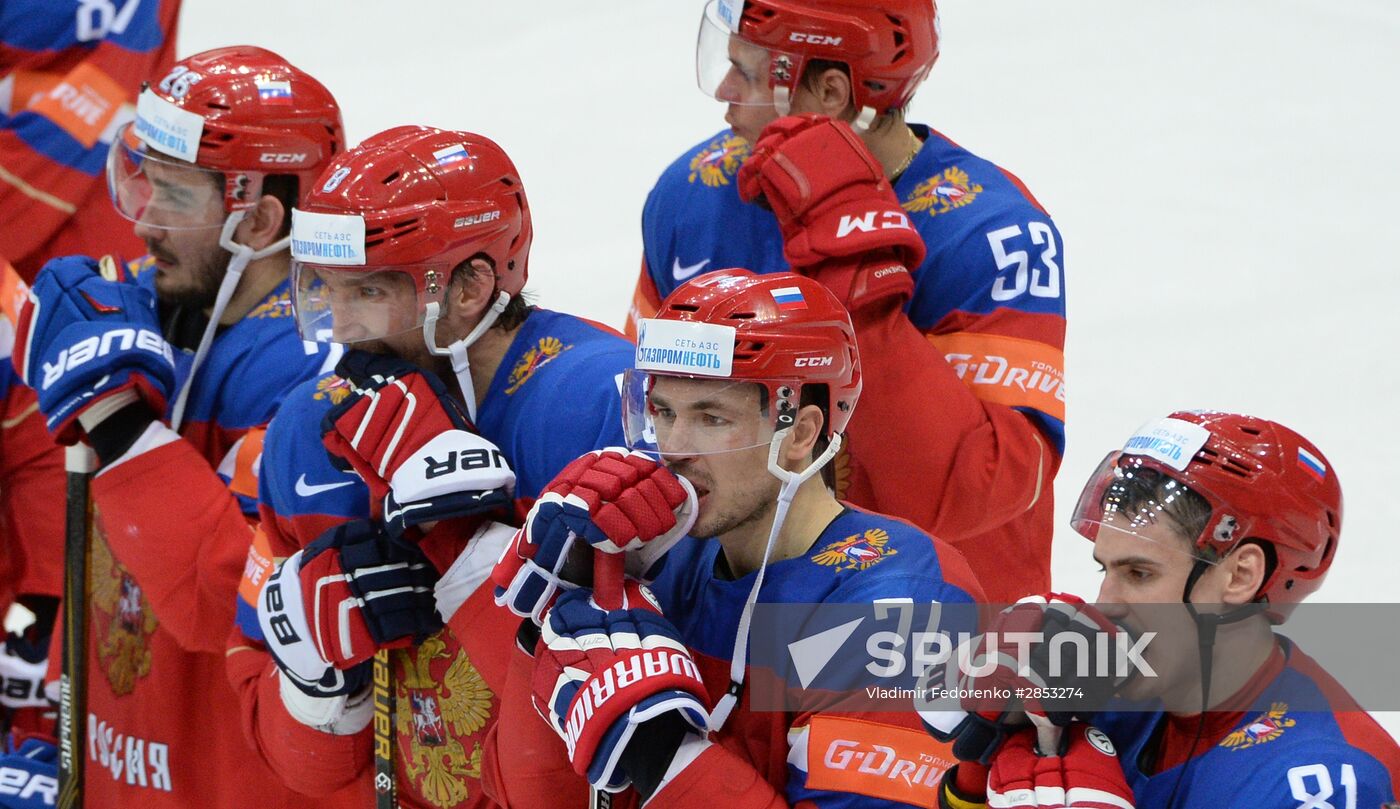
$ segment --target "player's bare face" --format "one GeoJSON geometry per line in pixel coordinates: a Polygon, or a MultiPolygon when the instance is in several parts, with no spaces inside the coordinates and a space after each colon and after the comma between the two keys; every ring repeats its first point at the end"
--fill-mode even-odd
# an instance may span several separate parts
{"type": "Polygon", "coordinates": [[[221,222],[223,217],[222,190],[210,180],[213,175],[199,171],[187,171],[149,160],[144,170],[149,181],[152,200],[134,226],[134,234],[144,241],[148,252],[154,260],[156,291],[162,302],[202,307],[212,306],[231,255],[218,245],[220,228],[202,223],[221,222]]]}
{"type": "MultiPolygon", "coordinates": [[[[1127,520],[1120,514],[1108,514],[1094,544],[1094,559],[1103,567],[1103,579],[1096,604],[1111,620],[1136,633],[1157,632],[1142,656],[1159,676],[1153,679],[1134,677],[1121,695],[1135,699],[1149,699],[1200,681],[1194,622],[1181,601],[1194,562],[1188,539],[1165,522],[1134,525],[1131,533],[1114,526],[1127,520]]],[[[1214,578],[1210,569],[1192,590],[1192,602],[1203,605],[1213,603],[1214,578]]]]}
{"type": "Polygon", "coordinates": [[[723,537],[751,525],[764,526],[764,518],[772,513],[780,484],[767,470],[768,442],[772,432],[761,406],[759,386],[722,380],[704,380],[658,376],[648,398],[664,465],[693,484],[700,501],[696,521],[690,533],[699,538],[723,537]]]}
{"type": "Polygon", "coordinates": [[[729,105],[724,119],[736,133],[751,143],[755,143],[762,128],[779,116],[773,105],[773,92],[769,82],[771,55],[767,49],[748,43],[736,36],[731,36],[729,42],[730,68],[717,92],[717,97],[729,105]]]}

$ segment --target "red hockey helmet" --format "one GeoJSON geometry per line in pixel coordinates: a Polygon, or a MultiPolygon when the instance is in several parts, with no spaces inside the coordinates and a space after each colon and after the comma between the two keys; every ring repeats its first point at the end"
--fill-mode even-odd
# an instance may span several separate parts
{"type": "Polygon", "coordinates": [[[1275,561],[1255,599],[1268,605],[1269,618],[1282,622],[1294,605],[1319,588],[1334,559],[1340,534],[1343,502],[1339,479],[1319,449],[1297,433],[1275,422],[1248,416],[1218,412],[1186,411],[1143,425],[1121,450],[1108,454],[1084,489],[1072,518],[1072,527],[1093,541],[1104,527],[1129,532],[1156,519],[1183,492],[1195,492],[1209,507],[1209,515],[1193,544],[1209,558],[1221,558],[1244,542],[1257,542],[1270,548],[1275,561]],[[1151,470],[1171,479],[1161,503],[1125,495],[1139,470],[1151,470]]]}
{"type": "Polygon", "coordinates": [[[858,348],[849,315],[835,295],[819,282],[791,273],[757,275],[741,268],[710,272],[681,286],[663,301],[656,317],[639,322],[635,367],[624,376],[625,427],[631,447],[643,449],[656,443],[653,405],[649,398],[655,376],[676,376],[697,379],[724,379],[759,384],[765,391],[774,430],[790,427],[799,406],[803,385],[826,385],[827,436],[844,432],[862,389],[858,348]]]}
{"type": "Polygon", "coordinates": [[[867,116],[905,107],[938,58],[940,33],[935,0],[710,0],[703,15],[697,48],[697,77],[702,91],[730,103],[768,104],[777,96],[782,110],[783,99],[794,92],[810,59],[843,62],[850,70],[855,105],[867,116]],[[751,48],[735,45],[735,38],[751,48]]]}
{"type": "Polygon", "coordinates": [[[178,62],[155,86],[146,85],[138,98],[136,119],[119,132],[108,155],[109,191],[119,212],[133,221],[173,228],[221,226],[227,213],[253,206],[262,192],[262,180],[268,175],[293,175],[298,179],[298,195],[303,198],[329,160],[344,149],[343,125],[337,102],[322,84],[275,53],[248,45],[205,51],[178,62]],[[179,176],[207,175],[198,182],[178,182],[179,176]],[[201,186],[213,188],[214,198],[202,199],[201,186]],[[211,205],[222,193],[221,206],[211,205]]]}
{"type": "Polygon", "coordinates": [[[454,269],[475,256],[485,256],[495,267],[496,289],[514,297],[526,284],[532,229],[528,203],[516,167],[500,146],[482,135],[415,126],[400,126],[375,135],[331,162],[293,216],[292,248],[298,319],[304,338],[348,342],[378,338],[422,325],[428,304],[442,300],[454,269]]]}

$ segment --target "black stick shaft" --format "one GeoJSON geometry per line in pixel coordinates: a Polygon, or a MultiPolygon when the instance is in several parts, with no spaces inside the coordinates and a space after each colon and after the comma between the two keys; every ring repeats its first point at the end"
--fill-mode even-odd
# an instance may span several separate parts
{"type": "Polygon", "coordinates": [[[87,620],[88,545],[93,519],[90,497],[90,484],[95,462],[91,450],[82,445],[67,448],[65,459],[67,490],[65,537],[65,576],[63,606],[64,640],[61,659],[59,737],[59,778],[58,809],[79,809],[82,805],[83,769],[85,750],[87,620]]]}

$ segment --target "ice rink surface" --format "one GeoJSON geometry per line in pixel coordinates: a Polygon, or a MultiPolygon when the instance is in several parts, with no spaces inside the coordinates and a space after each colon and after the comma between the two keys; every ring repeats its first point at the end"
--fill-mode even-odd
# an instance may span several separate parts
{"type": "MultiPolygon", "coordinates": [[[[1280,420],[1313,439],[1329,457],[1346,493],[1343,543],[1318,601],[1393,601],[1400,570],[1400,465],[1400,261],[1396,258],[1400,192],[1395,83],[1400,74],[1400,5],[1391,0],[1188,0],[1167,5],[1099,0],[943,0],[941,59],[911,106],[910,121],[924,122],[1020,176],[1054,217],[1066,241],[1068,446],[1057,484],[1056,588],[1093,598],[1098,578],[1088,546],[1064,524],[1080,488],[1100,458],[1147,419],[1182,407],[1237,410],[1280,420]]],[[[694,84],[693,57],[701,0],[618,0],[584,3],[561,0],[281,0],[185,1],[179,55],[244,42],[272,48],[321,79],[341,101],[351,142],[396,124],[414,123],[477,131],[498,140],[515,159],[528,189],[536,230],[529,283],[540,303],[620,326],[636,279],[641,247],[639,219],[644,196],[662,169],[688,147],[722,128],[723,105],[702,95],[694,84]]]]}

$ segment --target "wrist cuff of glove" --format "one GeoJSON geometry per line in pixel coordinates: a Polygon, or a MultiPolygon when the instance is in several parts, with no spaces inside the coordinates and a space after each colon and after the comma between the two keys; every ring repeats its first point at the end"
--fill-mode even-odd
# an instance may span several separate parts
{"type": "Polygon", "coordinates": [[[156,419],[148,406],[142,402],[134,391],[125,391],[98,402],[78,415],[78,419],[88,437],[88,442],[98,457],[100,467],[105,467],[126,453],[156,419]]]}
{"type": "Polygon", "coordinates": [[[985,784],[985,779],[980,793],[958,784],[960,771],[967,767],[963,764],[959,764],[948,770],[941,782],[939,792],[939,809],[986,809],[987,803],[985,784]]]}
{"type": "Polygon", "coordinates": [[[680,746],[691,726],[678,713],[670,712],[647,721],[637,727],[621,756],[620,764],[641,796],[646,800],[654,793],[669,770],[675,752],[680,746]]]}
{"type": "Polygon", "coordinates": [[[353,694],[330,697],[316,697],[306,693],[284,676],[279,676],[279,693],[284,706],[292,717],[302,724],[328,734],[345,736],[355,734],[367,727],[373,716],[374,710],[372,688],[366,687],[353,694]]]}

